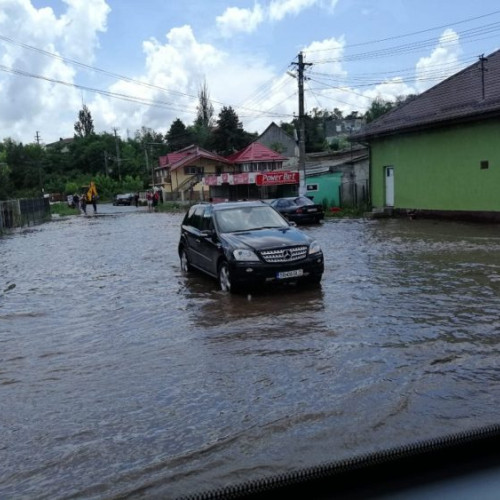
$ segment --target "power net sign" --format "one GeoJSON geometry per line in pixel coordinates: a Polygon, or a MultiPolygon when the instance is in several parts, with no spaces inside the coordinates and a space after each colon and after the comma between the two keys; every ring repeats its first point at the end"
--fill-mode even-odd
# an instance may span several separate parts
{"type": "Polygon", "coordinates": [[[280,185],[283,184],[298,184],[300,179],[298,172],[279,171],[279,172],[260,173],[256,175],[255,181],[258,186],[280,185]]]}

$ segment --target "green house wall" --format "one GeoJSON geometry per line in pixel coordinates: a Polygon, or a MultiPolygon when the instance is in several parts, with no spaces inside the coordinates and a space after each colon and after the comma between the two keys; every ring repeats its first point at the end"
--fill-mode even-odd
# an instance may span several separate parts
{"type": "Polygon", "coordinates": [[[317,191],[308,191],[305,195],[312,197],[315,203],[324,204],[326,200],[327,206],[340,206],[340,194],[339,190],[342,180],[342,173],[329,173],[327,174],[306,178],[306,186],[318,185],[317,191]]]}
{"type": "Polygon", "coordinates": [[[371,142],[371,187],[372,203],[374,207],[385,207],[385,167],[394,167],[394,209],[448,210],[459,211],[500,211],[500,121],[490,121],[478,123],[378,139],[371,142]],[[488,161],[488,168],[480,168],[483,161],[488,161]]]}

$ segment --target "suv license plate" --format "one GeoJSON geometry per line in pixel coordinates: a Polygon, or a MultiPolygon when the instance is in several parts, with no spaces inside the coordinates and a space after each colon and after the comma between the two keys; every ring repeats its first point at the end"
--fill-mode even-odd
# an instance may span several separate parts
{"type": "Polygon", "coordinates": [[[282,272],[277,273],[277,279],[284,279],[288,278],[299,277],[303,275],[303,270],[301,269],[296,269],[298,270],[294,270],[282,272]]]}

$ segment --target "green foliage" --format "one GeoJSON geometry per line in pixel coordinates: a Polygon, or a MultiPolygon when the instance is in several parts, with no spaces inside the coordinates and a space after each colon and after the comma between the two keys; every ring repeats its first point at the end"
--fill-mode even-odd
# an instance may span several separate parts
{"type": "Polygon", "coordinates": [[[56,214],[62,216],[66,216],[75,215],[80,213],[78,208],[77,207],[73,208],[69,206],[66,202],[58,202],[60,203],[51,204],[50,209],[52,215],[56,214]]]}
{"type": "Polygon", "coordinates": [[[374,120],[383,115],[395,107],[395,103],[383,99],[378,97],[373,100],[368,110],[366,111],[365,116],[366,122],[369,123],[374,120]]]}
{"type": "Polygon", "coordinates": [[[184,203],[175,202],[169,201],[167,201],[163,203],[159,203],[155,208],[155,212],[185,212],[187,209],[188,205],[184,203]]]}
{"type": "Polygon", "coordinates": [[[138,177],[126,176],[122,183],[121,188],[122,192],[137,192],[142,190],[144,186],[142,181],[140,177],[138,177]]]}
{"type": "Polygon", "coordinates": [[[285,148],[284,144],[280,142],[275,142],[270,145],[270,149],[280,154],[281,154],[284,152],[285,148]]]}
{"type": "Polygon", "coordinates": [[[74,125],[74,129],[77,136],[81,138],[90,136],[90,135],[94,134],[94,128],[93,121],[90,110],[88,109],[86,105],[83,105],[83,109],[79,113],[79,117],[78,121],[74,125]]]}
{"type": "Polygon", "coordinates": [[[211,129],[213,125],[213,120],[214,108],[210,101],[209,93],[207,85],[205,80],[202,86],[198,95],[199,101],[197,108],[197,117],[195,121],[195,125],[203,128],[207,130],[207,131],[211,129]]]}
{"type": "Polygon", "coordinates": [[[292,123],[280,122],[280,128],[284,130],[286,133],[292,137],[294,137],[295,131],[295,126],[293,122],[292,123]]]}
{"type": "Polygon", "coordinates": [[[347,139],[347,137],[336,137],[327,145],[327,149],[329,149],[333,151],[341,151],[349,147],[350,147],[350,143],[347,139]]]}
{"type": "Polygon", "coordinates": [[[224,156],[229,155],[245,147],[253,141],[257,136],[245,132],[241,123],[236,113],[232,107],[223,107],[218,116],[217,125],[212,134],[212,141],[211,145],[213,150],[224,156]]]}
{"type": "Polygon", "coordinates": [[[7,200],[11,191],[10,175],[11,171],[7,163],[1,161],[1,154],[0,157],[0,200],[7,200]]]}
{"type": "Polygon", "coordinates": [[[66,183],[63,192],[67,195],[77,193],[80,191],[80,185],[79,185],[75,182],[71,181],[66,183]]]}
{"type": "Polygon", "coordinates": [[[169,130],[166,135],[166,139],[168,146],[169,152],[177,151],[186,147],[191,144],[192,136],[191,131],[187,129],[184,123],[178,118],[171,125],[169,130]]]}
{"type": "MultiPolygon", "coordinates": [[[[91,113],[85,105],[78,115],[79,119],[75,124],[75,137],[63,140],[46,147],[35,144],[24,145],[6,137],[0,145],[0,199],[40,196],[41,192],[71,194],[78,192],[92,180],[96,182],[101,199],[110,199],[115,193],[141,191],[150,186],[152,169],[157,163],[157,157],[195,144],[225,156],[240,150],[258,138],[258,134],[245,131],[234,108],[223,106],[214,125],[213,120],[213,107],[210,101],[206,82],[200,90],[197,116],[193,124],[187,126],[178,118],[173,122],[165,136],[145,126],[136,132],[134,138],[123,141],[119,136],[107,132],[95,134],[91,113]]],[[[332,111],[315,109],[305,116],[305,152],[344,149],[348,144],[345,137],[336,138],[331,144],[326,144],[325,123],[330,120],[344,119],[342,111],[335,107],[332,111]]],[[[379,99],[375,101],[367,112],[367,119],[371,119],[412,97],[399,97],[394,104],[379,99]]],[[[299,130],[298,121],[295,117],[290,123],[281,122],[280,127],[293,138],[299,130]]],[[[271,149],[282,153],[282,145],[276,142],[271,149]]],[[[360,118],[359,112],[353,111],[346,118],[360,118]]]]}

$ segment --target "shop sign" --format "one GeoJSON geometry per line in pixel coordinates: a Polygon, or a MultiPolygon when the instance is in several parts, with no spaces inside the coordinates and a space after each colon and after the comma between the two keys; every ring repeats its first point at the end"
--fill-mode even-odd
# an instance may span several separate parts
{"type": "Polygon", "coordinates": [[[256,175],[256,184],[259,186],[275,185],[284,184],[299,184],[299,172],[281,171],[274,171],[276,172],[262,173],[256,175]]]}

